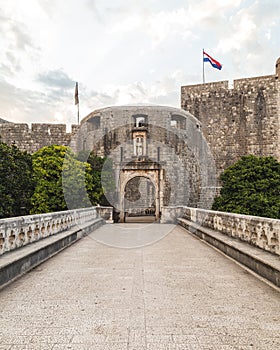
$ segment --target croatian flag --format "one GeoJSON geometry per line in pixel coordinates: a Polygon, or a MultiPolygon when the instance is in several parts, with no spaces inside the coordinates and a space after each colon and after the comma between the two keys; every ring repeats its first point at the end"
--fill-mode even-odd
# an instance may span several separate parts
{"type": "Polygon", "coordinates": [[[222,65],[216,60],[214,59],[208,54],[204,51],[203,52],[203,61],[205,62],[209,62],[212,66],[213,67],[220,70],[222,69],[222,65]]]}

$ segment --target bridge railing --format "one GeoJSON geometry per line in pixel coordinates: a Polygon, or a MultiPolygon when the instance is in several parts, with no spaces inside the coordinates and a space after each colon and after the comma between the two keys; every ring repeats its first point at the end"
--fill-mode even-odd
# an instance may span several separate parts
{"type": "Polygon", "coordinates": [[[0,220],[0,255],[34,242],[70,229],[76,226],[84,224],[98,218],[102,218],[108,221],[112,221],[112,215],[113,209],[110,207],[102,207],[98,206],[96,207],[85,208],[65,211],[17,217],[9,218],[0,220]]]}
{"type": "Polygon", "coordinates": [[[177,218],[181,217],[193,222],[204,227],[212,229],[228,236],[236,238],[275,254],[280,255],[280,220],[268,218],[231,213],[214,211],[181,206],[179,207],[165,207],[162,211],[162,218],[161,222],[176,222],[177,218]]]}

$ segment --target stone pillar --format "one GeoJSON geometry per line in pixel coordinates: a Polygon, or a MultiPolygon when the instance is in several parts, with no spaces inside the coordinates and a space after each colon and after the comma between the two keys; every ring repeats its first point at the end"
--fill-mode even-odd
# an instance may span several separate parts
{"type": "Polygon", "coordinates": [[[124,204],[124,191],[125,187],[124,185],[123,187],[121,182],[121,188],[119,194],[120,192],[119,202],[120,214],[120,218],[119,222],[122,223],[126,222],[125,221],[125,217],[124,204]]]}

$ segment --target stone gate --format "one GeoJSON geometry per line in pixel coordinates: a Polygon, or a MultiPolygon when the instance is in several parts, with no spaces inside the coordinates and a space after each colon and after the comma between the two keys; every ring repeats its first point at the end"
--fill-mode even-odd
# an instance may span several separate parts
{"type": "MultiPolygon", "coordinates": [[[[196,207],[210,208],[216,192],[216,177],[215,164],[209,148],[201,131],[201,123],[189,113],[177,108],[158,106],[125,106],[123,107],[112,107],[94,111],[82,120],[79,130],[71,140],[70,147],[76,152],[82,150],[89,153],[91,151],[100,156],[106,156],[111,162],[114,181],[114,190],[109,193],[104,192],[109,202],[120,214],[120,222],[125,221],[126,215],[154,214],[156,220],[160,219],[161,211],[164,206],[190,205],[196,207]]],[[[104,184],[104,188],[113,186],[104,184]]]]}

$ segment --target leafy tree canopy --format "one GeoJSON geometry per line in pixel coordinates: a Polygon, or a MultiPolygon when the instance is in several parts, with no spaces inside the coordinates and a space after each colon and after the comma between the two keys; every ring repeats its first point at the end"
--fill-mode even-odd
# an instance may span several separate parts
{"type": "Polygon", "coordinates": [[[16,216],[30,213],[36,214],[85,207],[104,203],[104,196],[102,184],[102,175],[111,181],[112,176],[112,167],[104,168],[105,158],[98,157],[92,153],[83,160],[83,154],[76,156],[68,147],[53,145],[44,147],[32,155],[25,152],[21,152],[17,147],[0,142],[0,218],[16,216]]]}
{"type": "Polygon", "coordinates": [[[274,157],[258,157],[251,155],[242,157],[238,162],[231,166],[222,173],[220,177],[223,185],[220,195],[215,200],[211,209],[216,210],[236,213],[280,219],[280,164],[274,157]]]}
{"type": "Polygon", "coordinates": [[[31,213],[42,213],[90,206],[97,203],[91,203],[87,193],[93,190],[94,185],[91,173],[91,168],[89,164],[79,161],[71,150],[65,146],[52,145],[44,147],[37,152],[33,154],[33,174],[36,187],[32,199],[33,207],[31,213]]]}
{"type": "Polygon", "coordinates": [[[78,159],[82,161],[86,161],[90,165],[93,185],[92,189],[88,191],[89,197],[92,203],[96,204],[107,205],[112,205],[111,202],[112,193],[116,194],[115,193],[115,179],[112,159],[104,157],[99,157],[93,152],[85,151],[81,151],[78,155],[78,159]]]}
{"type": "Polygon", "coordinates": [[[3,218],[22,215],[28,213],[31,207],[30,198],[34,189],[34,185],[32,179],[32,161],[31,156],[26,152],[22,152],[15,146],[10,146],[0,141],[0,199],[1,197],[0,206],[0,218],[3,218]]]}

